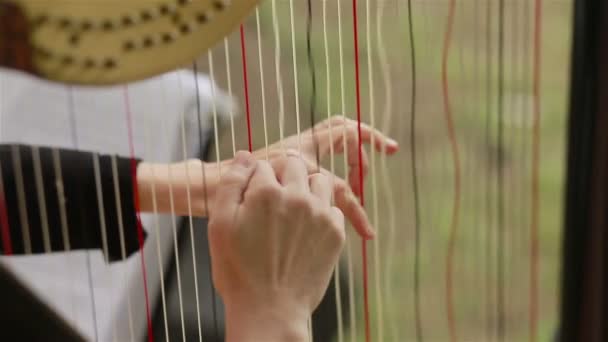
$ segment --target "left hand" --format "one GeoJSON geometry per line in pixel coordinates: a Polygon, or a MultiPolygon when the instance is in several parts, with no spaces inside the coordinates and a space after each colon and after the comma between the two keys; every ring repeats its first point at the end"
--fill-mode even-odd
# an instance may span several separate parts
{"type": "MultiPolygon", "coordinates": [[[[361,167],[365,178],[368,172],[369,163],[366,151],[362,148],[362,159],[360,164],[358,154],[359,149],[358,128],[358,122],[341,116],[333,116],[332,118],[322,121],[314,126],[314,138],[312,127],[298,135],[292,135],[267,147],[269,157],[284,150],[296,150],[300,152],[303,159],[308,163],[316,164],[316,155],[315,146],[319,153],[319,157],[321,161],[328,157],[332,148],[336,155],[346,153],[347,162],[349,167],[348,174],[348,180],[353,192],[357,195],[361,194],[358,176],[361,167]]],[[[397,142],[391,139],[379,131],[361,122],[361,138],[362,144],[374,143],[373,147],[379,152],[391,155],[397,152],[399,147],[397,142]]],[[[266,147],[256,150],[253,154],[259,159],[266,158],[266,147]]]]}

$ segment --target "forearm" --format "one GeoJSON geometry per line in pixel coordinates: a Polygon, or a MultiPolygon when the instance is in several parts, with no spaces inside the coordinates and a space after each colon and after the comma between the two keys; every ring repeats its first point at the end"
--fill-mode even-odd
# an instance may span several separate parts
{"type": "Polygon", "coordinates": [[[140,202],[140,211],[145,212],[172,213],[185,216],[190,215],[202,217],[208,216],[208,208],[214,197],[219,180],[219,171],[216,163],[204,163],[199,160],[194,159],[187,161],[169,164],[159,164],[143,162],[138,165],[137,174],[138,191],[140,202]]]}

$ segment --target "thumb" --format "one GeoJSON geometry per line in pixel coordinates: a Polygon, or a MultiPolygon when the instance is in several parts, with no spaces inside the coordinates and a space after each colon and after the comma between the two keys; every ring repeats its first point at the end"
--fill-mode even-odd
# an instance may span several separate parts
{"type": "Polygon", "coordinates": [[[256,163],[256,159],[251,153],[243,151],[239,151],[233,160],[229,165],[228,171],[221,175],[220,185],[217,194],[215,215],[221,215],[221,213],[228,213],[228,215],[233,215],[236,209],[242,201],[243,195],[247,187],[255,169],[256,163]]]}

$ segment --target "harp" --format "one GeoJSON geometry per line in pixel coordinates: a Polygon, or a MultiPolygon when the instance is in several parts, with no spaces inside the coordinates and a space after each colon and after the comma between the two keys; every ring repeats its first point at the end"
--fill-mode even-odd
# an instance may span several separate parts
{"type": "MultiPolygon", "coordinates": [[[[189,86],[176,92],[191,113],[193,132],[183,132],[177,114],[176,159],[191,158],[211,147],[211,163],[231,156],[236,149],[264,147],[293,133],[299,136],[310,123],[324,119],[326,113],[342,113],[395,136],[404,146],[394,160],[370,149],[370,172],[364,192],[369,216],[379,230],[378,240],[362,245],[353,234],[325,302],[335,323],[324,326],[328,316],[313,321],[310,330],[314,340],[446,340],[527,340],[602,341],[607,338],[606,261],[604,161],[605,71],[602,62],[605,53],[607,8],[601,1],[446,0],[438,2],[416,1],[288,1],[244,2],[212,1],[138,2],[119,6],[111,1],[92,3],[22,1],[0,3],[0,64],[44,78],[76,85],[110,85],[140,80],[198,60],[191,72],[162,76],[160,80],[113,89],[114,112],[118,112],[115,127],[122,129],[121,148],[107,152],[130,155],[126,113],[132,110],[135,132],[167,128],[162,114],[154,126],[136,115],[144,106],[131,101],[139,91],[160,84],[157,93],[171,98],[170,90],[189,86]],[[567,175],[559,177],[549,171],[564,160],[558,132],[565,126],[565,105],[552,104],[569,96],[567,175]],[[240,100],[243,115],[236,119],[233,107],[226,105],[223,134],[221,124],[220,89],[240,100]],[[572,27],[572,42],[551,43],[550,33],[566,27],[572,27]],[[206,145],[198,118],[206,117],[201,112],[209,113],[210,145],[206,145]],[[197,72],[203,70],[211,77],[207,84],[197,72]],[[563,211],[557,198],[565,198],[563,211]],[[563,240],[563,254],[556,252],[563,240]]],[[[87,339],[134,340],[221,340],[221,308],[206,275],[204,224],[187,215],[180,236],[174,218],[166,219],[159,235],[154,235],[154,218],[146,228],[151,232],[140,258],[131,256],[130,290],[109,310],[119,316],[75,329],[87,339]],[[186,280],[188,269],[199,273],[186,280]]],[[[87,115],[85,104],[98,96],[77,88],[62,89],[64,117],[87,115]]],[[[344,176],[348,169],[331,149],[327,169],[344,176]]],[[[134,155],[143,156],[151,136],[135,136],[134,155]]],[[[88,305],[91,318],[102,313],[109,294],[88,305]]],[[[3,75],[1,104],[6,102],[15,83],[3,75]]],[[[69,331],[76,324],[73,315],[63,313],[58,329],[69,331]]],[[[89,255],[82,255],[84,284],[98,284],[102,279],[87,280],[89,255]]],[[[74,135],[94,137],[95,126],[74,135]]],[[[8,237],[3,228],[3,250],[6,254],[8,237]]],[[[108,267],[98,253],[99,268],[108,267]]],[[[2,219],[19,213],[4,211],[2,219]]],[[[12,126],[0,116],[2,127],[12,126]]],[[[34,136],[49,135],[46,128],[34,136]]],[[[54,315],[52,307],[41,314],[54,315]]]]}

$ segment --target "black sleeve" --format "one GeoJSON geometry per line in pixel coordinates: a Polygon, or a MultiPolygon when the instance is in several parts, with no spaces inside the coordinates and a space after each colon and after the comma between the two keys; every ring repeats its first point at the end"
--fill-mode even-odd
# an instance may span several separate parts
{"type": "MultiPolygon", "coordinates": [[[[0,236],[3,240],[0,248],[11,248],[13,254],[43,253],[50,251],[61,251],[81,249],[103,249],[107,242],[107,260],[112,261],[124,259],[139,249],[138,220],[134,204],[134,195],[131,159],[71,150],[19,145],[0,145],[0,163],[1,181],[0,201],[4,200],[5,206],[0,206],[0,210],[5,209],[0,221],[0,236]],[[99,171],[96,176],[95,160],[99,161],[99,171]],[[113,158],[117,169],[115,178],[113,171],[113,158]],[[117,197],[115,190],[116,185],[119,189],[117,197]],[[39,159],[40,168],[35,167],[39,159]],[[97,181],[102,186],[96,187],[97,181]],[[98,201],[98,195],[103,199],[98,201]]],[[[142,243],[146,236],[142,228],[142,243]]]]}

